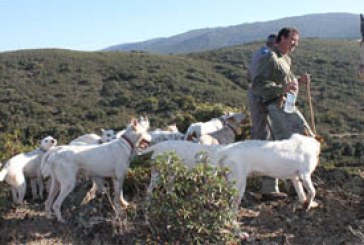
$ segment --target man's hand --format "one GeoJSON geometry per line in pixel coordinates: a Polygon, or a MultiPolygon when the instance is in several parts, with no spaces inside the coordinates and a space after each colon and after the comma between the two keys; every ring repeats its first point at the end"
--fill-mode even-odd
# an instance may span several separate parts
{"type": "Polygon", "coordinates": [[[310,82],[311,81],[310,76],[310,74],[306,73],[302,74],[298,79],[298,83],[301,84],[305,84],[310,82]]]}
{"type": "Polygon", "coordinates": [[[292,82],[287,83],[283,90],[284,95],[285,94],[289,92],[296,92],[298,89],[298,84],[294,81],[292,82]]]}

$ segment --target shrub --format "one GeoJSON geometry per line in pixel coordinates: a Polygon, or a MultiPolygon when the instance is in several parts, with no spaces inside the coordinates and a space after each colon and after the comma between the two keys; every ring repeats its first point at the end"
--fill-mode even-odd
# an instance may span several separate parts
{"type": "Polygon", "coordinates": [[[155,239],[159,242],[166,242],[186,244],[204,244],[209,243],[213,244],[230,242],[235,239],[232,231],[233,223],[236,218],[233,208],[232,201],[237,192],[232,183],[225,180],[229,170],[225,168],[223,169],[211,166],[206,163],[202,163],[193,168],[188,169],[175,154],[169,153],[157,157],[155,165],[160,176],[156,184],[155,188],[150,195],[146,207],[146,216],[155,239]]]}
{"type": "Polygon", "coordinates": [[[146,155],[144,158],[140,156],[136,157],[133,158],[130,165],[123,187],[124,193],[140,196],[145,196],[146,191],[150,181],[151,164],[150,155],[146,155]]]}
{"type": "Polygon", "coordinates": [[[12,133],[6,134],[1,135],[0,140],[1,138],[0,151],[0,160],[2,161],[7,160],[16,155],[22,152],[27,152],[32,150],[36,147],[36,143],[33,142],[31,138],[29,142],[27,142],[27,145],[23,143],[21,136],[22,136],[19,130],[17,130],[12,133]]]}

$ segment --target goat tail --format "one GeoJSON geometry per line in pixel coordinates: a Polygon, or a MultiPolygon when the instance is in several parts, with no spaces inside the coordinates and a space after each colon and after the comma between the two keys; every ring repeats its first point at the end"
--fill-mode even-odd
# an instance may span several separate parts
{"type": "MultiPolygon", "coordinates": [[[[0,182],[3,182],[4,181],[6,177],[8,172],[8,169],[5,165],[4,167],[0,172],[0,182]]],[[[0,164],[0,168],[2,166],[1,162],[0,164]]]]}

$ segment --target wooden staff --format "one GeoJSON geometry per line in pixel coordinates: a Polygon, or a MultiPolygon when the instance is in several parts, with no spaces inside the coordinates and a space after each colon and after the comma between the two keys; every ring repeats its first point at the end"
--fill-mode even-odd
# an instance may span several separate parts
{"type": "Polygon", "coordinates": [[[315,122],[314,115],[313,107],[312,102],[311,91],[310,89],[311,79],[309,75],[308,78],[306,85],[307,87],[306,91],[307,89],[307,95],[309,104],[310,112],[311,122],[312,128],[314,133],[316,134],[315,122]]]}

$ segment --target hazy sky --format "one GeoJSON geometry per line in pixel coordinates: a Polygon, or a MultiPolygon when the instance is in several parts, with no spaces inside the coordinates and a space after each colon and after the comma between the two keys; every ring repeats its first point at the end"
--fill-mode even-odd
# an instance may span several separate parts
{"type": "Polygon", "coordinates": [[[86,0],[0,0],[0,52],[10,50],[40,48],[60,48],[92,51],[123,43],[142,41],[158,37],[167,37],[182,33],[190,30],[213,27],[223,27],[259,21],[273,20],[285,17],[297,16],[314,13],[346,12],[355,14],[364,13],[364,0],[313,0],[295,1],[281,0],[277,1],[209,0],[86,0]]]}

